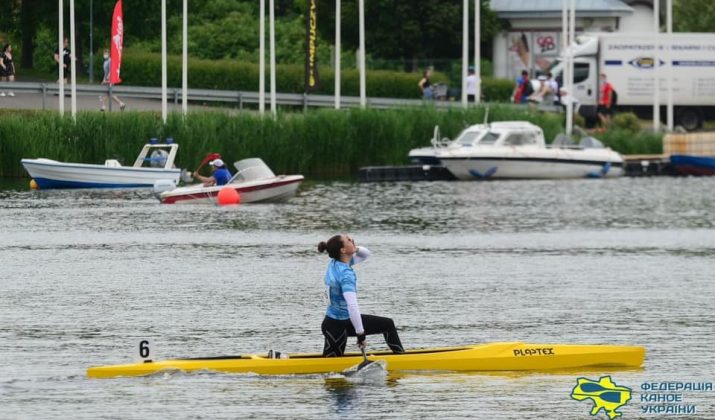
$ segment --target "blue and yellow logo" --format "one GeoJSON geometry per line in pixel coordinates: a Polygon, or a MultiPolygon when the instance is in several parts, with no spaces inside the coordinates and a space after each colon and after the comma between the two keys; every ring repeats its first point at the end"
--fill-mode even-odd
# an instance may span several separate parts
{"type": "Polygon", "coordinates": [[[617,409],[625,405],[631,398],[631,389],[626,387],[617,385],[612,381],[610,376],[603,376],[597,381],[592,380],[582,377],[577,379],[577,384],[573,389],[571,393],[571,398],[580,401],[587,399],[591,399],[594,404],[590,414],[595,416],[602,408],[609,419],[613,419],[622,415],[617,409]]]}

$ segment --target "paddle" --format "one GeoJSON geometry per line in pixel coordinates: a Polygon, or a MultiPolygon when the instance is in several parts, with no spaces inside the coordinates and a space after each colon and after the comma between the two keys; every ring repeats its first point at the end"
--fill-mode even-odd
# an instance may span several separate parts
{"type": "Polygon", "coordinates": [[[376,362],[367,359],[365,347],[363,346],[361,349],[363,360],[361,363],[356,366],[351,367],[345,370],[343,373],[346,377],[350,377],[356,375],[357,373],[362,371],[369,366],[370,366],[376,362]]]}
{"type": "Polygon", "coordinates": [[[203,159],[200,164],[194,171],[193,173],[198,173],[198,172],[204,165],[210,161],[220,158],[222,156],[218,153],[208,153],[203,159]]]}
{"type": "Polygon", "coordinates": [[[363,369],[374,362],[367,359],[365,346],[361,346],[361,351],[363,356],[363,360],[358,366],[356,370],[357,371],[359,371],[363,369]]]}

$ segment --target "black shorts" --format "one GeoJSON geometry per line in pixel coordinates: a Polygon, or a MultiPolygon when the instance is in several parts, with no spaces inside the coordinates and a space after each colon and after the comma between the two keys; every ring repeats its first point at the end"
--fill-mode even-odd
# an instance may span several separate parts
{"type": "Polygon", "coordinates": [[[603,105],[598,105],[597,110],[597,114],[605,115],[609,115],[607,116],[613,115],[613,107],[607,107],[603,105]]]}
{"type": "MultiPolygon", "coordinates": [[[[69,78],[71,75],[71,68],[69,65],[65,68],[64,69],[64,78],[69,78]]],[[[56,67],[56,74],[60,75],[59,74],[59,67],[56,67]]]]}

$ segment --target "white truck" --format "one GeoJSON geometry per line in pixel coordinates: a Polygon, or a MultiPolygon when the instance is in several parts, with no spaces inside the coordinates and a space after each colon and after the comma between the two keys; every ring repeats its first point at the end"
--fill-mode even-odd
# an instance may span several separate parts
{"type": "MultiPolygon", "coordinates": [[[[631,111],[644,118],[653,118],[655,67],[654,53],[656,42],[654,34],[589,33],[577,36],[577,42],[573,47],[574,57],[574,85],[575,97],[580,103],[579,113],[592,122],[595,118],[600,85],[599,74],[604,73],[617,92],[617,112],[631,111]]],[[[660,89],[661,119],[665,120],[666,110],[668,65],[672,64],[672,90],[675,123],[690,131],[701,127],[704,118],[715,117],[715,34],[705,33],[674,33],[670,44],[662,34],[658,58],[660,89]]],[[[563,67],[562,60],[557,60],[550,70],[561,86],[563,67]]]]}

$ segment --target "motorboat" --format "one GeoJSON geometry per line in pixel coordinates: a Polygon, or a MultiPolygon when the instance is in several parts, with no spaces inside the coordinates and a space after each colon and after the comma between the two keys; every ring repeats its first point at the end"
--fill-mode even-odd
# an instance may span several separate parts
{"type": "MultiPolygon", "coordinates": [[[[388,371],[452,371],[463,372],[526,371],[539,372],[572,369],[593,369],[610,370],[639,368],[645,360],[645,349],[639,346],[613,345],[539,344],[517,342],[502,342],[450,347],[411,350],[398,354],[386,351],[370,352],[367,358],[371,361],[384,362],[388,371]]],[[[87,374],[88,378],[108,378],[146,376],[162,372],[180,371],[184,372],[209,371],[232,373],[250,373],[262,375],[319,374],[343,372],[364,361],[361,354],[351,353],[341,357],[324,357],[320,354],[284,354],[271,351],[266,354],[247,354],[232,356],[185,358],[156,361],[148,360],[137,363],[88,367],[87,374]]]]}
{"type": "Polygon", "coordinates": [[[271,202],[284,201],[294,196],[299,186],[305,178],[301,175],[282,175],[276,176],[272,170],[259,158],[247,158],[234,163],[237,172],[227,184],[223,185],[206,186],[202,184],[195,184],[177,188],[174,183],[158,182],[154,185],[154,191],[161,203],[167,204],[182,203],[217,203],[219,192],[226,188],[234,189],[239,195],[240,203],[271,202]]]}
{"type": "Polygon", "coordinates": [[[432,147],[413,149],[408,153],[412,162],[432,165],[441,164],[459,180],[514,179],[554,179],[591,177],[596,178],[609,178],[621,176],[624,172],[624,159],[620,154],[606,147],[598,140],[592,137],[583,137],[577,146],[568,136],[561,135],[550,145],[546,145],[542,128],[525,121],[508,121],[473,125],[462,131],[456,139],[452,140],[440,138],[437,127],[432,140],[432,147]]]}
{"type": "Polygon", "coordinates": [[[707,156],[691,155],[675,154],[670,156],[670,162],[672,167],[678,174],[685,175],[690,175],[701,176],[708,175],[710,176],[715,175],[715,156],[707,156]]]}
{"type": "Polygon", "coordinates": [[[160,144],[153,139],[150,143],[144,145],[132,166],[123,166],[117,159],[108,159],[102,164],[67,163],[44,158],[32,159],[22,159],[21,163],[34,181],[39,189],[68,188],[113,188],[152,187],[157,182],[170,183],[176,185],[181,178],[182,170],[174,167],[174,163],[179,146],[168,139],[166,144],[160,144]]]}

